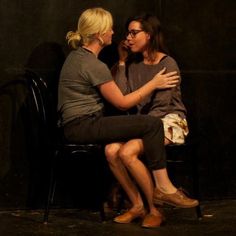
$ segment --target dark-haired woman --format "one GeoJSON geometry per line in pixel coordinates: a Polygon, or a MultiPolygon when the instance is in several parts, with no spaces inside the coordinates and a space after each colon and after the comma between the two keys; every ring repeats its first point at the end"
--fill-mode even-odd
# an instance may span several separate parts
{"type": "MultiPolygon", "coordinates": [[[[143,227],[156,227],[160,225],[161,221],[157,221],[159,213],[153,204],[161,204],[165,203],[176,207],[189,208],[194,207],[198,205],[198,201],[188,197],[180,190],[173,185],[168,176],[166,165],[160,162],[153,168],[147,160],[147,168],[139,158],[143,155],[146,160],[146,150],[142,139],[133,139],[127,142],[113,143],[106,146],[106,156],[111,169],[130,199],[132,206],[130,210],[119,216],[113,220],[119,223],[128,223],[141,215],[140,213],[144,207],[143,201],[139,192],[135,185],[129,176],[131,174],[143,192],[148,202],[149,212],[143,222],[143,227]],[[152,171],[152,176],[148,175],[148,169],[152,171]],[[154,190],[152,183],[152,177],[154,180],[154,190]]],[[[143,15],[131,18],[127,22],[127,29],[126,39],[122,41],[118,48],[120,57],[119,62],[113,69],[113,75],[116,82],[124,95],[136,91],[151,80],[154,75],[164,69],[166,74],[172,71],[177,71],[179,76],[179,69],[175,60],[168,55],[163,44],[163,37],[159,20],[154,15],[144,14],[143,15]]],[[[172,88],[168,88],[154,91],[137,105],[137,114],[144,114],[151,117],[157,117],[162,119],[164,125],[165,137],[162,144],[180,144],[184,143],[188,130],[186,119],[186,109],[181,99],[180,80],[178,85],[172,88]]]]}

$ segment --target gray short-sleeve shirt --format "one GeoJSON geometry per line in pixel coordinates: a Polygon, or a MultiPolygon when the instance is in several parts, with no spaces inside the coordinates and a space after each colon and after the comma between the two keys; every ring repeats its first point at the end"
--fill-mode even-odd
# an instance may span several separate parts
{"type": "Polygon", "coordinates": [[[97,87],[97,86],[113,79],[111,75],[110,71],[106,65],[101,61],[92,53],[85,49],[80,47],[76,50],[72,51],[68,56],[63,66],[61,71],[58,92],[58,110],[61,116],[61,124],[64,125],[68,122],[76,118],[96,112],[103,109],[104,106],[102,97],[97,87]]]}

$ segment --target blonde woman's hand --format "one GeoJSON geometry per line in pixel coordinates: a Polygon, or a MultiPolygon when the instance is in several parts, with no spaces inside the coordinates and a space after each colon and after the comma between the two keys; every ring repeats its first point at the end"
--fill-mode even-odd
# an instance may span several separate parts
{"type": "Polygon", "coordinates": [[[176,86],[179,83],[179,79],[180,77],[177,72],[178,71],[174,71],[166,73],[165,74],[166,68],[163,68],[162,70],[155,75],[153,79],[155,83],[156,88],[159,89],[163,89],[172,88],[176,86]]]}

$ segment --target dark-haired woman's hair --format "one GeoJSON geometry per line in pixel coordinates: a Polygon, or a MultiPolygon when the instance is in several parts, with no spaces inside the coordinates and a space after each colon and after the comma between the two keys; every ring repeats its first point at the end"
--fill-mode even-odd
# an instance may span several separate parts
{"type": "Polygon", "coordinates": [[[148,46],[148,54],[150,59],[152,60],[156,51],[162,52],[168,54],[168,50],[164,44],[164,40],[162,31],[161,24],[159,20],[156,16],[146,13],[145,13],[138,16],[135,16],[128,19],[126,23],[126,29],[128,29],[128,27],[131,21],[135,21],[140,22],[142,30],[150,34],[150,42],[148,46]]]}

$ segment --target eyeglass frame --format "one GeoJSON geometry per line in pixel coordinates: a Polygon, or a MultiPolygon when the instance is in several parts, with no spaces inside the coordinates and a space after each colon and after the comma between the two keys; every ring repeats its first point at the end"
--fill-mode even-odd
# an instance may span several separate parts
{"type": "Polygon", "coordinates": [[[132,29],[134,30],[127,31],[125,35],[126,35],[127,38],[130,34],[131,38],[135,38],[137,34],[144,31],[145,30],[140,29],[138,30],[132,29]]]}

